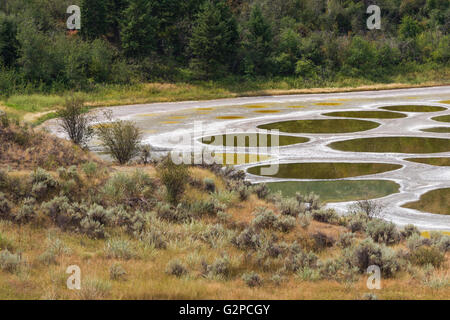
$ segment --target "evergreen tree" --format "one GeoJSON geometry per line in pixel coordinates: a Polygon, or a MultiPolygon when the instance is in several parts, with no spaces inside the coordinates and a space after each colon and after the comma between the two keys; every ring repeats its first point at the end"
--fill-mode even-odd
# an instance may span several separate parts
{"type": "Polygon", "coordinates": [[[192,37],[190,43],[190,48],[193,55],[192,65],[200,74],[205,76],[216,75],[225,71],[230,68],[235,60],[237,50],[238,34],[236,21],[231,12],[227,4],[223,1],[206,1],[201,7],[193,31],[192,37]]]}
{"type": "Polygon", "coordinates": [[[97,38],[106,34],[109,28],[108,17],[108,0],[83,0],[81,7],[81,32],[84,37],[89,39],[93,39],[97,38]]]}
{"type": "Polygon", "coordinates": [[[150,53],[156,49],[156,35],[158,22],[157,17],[153,15],[153,11],[155,0],[130,0],[129,5],[125,10],[123,14],[124,19],[121,30],[122,46],[125,54],[129,57],[141,57],[150,53]]]}
{"type": "Polygon", "coordinates": [[[4,66],[9,67],[13,65],[18,57],[18,50],[19,44],[17,38],[17,27],[15,22],[13,18],[9,17],[4,14],[0,12],[0,66],[4,66]]]}
{"type": "Polygon", "coordinates": [[[260,8],[257,4],[252,10],[248,25],[248,34],[246,38],[245,48],[246,50],[246,72],[253,74],[265,74],[270,69],[270,65],[272,50],[272,44],[273,38],[270,24],[265,19],[260,8]]]}

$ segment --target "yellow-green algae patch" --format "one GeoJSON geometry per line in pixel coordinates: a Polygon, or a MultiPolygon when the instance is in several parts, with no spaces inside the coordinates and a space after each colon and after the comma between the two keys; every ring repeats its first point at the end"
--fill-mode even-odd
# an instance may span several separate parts
{"type": "Polygon", "coordinates": [[[239,119],[243,119],[246,117],[240,116],[219,116],[217,117],[216,118],[216,119],[223,120],[230,120],[239,119]]]}
{"type": "Polygon", "coordinates": [[[342,103],[332,102],[324,102],[320,103],[315,103],[315,105],[320,106],[335,106],[342,105],[342,103]]]}
{"type": "Polygon", "coordinates": [[[333,112],[322,114],[326,116],[341,117],[356,118],[379,119],[389,119],[404,118],[408,116],[402,113],[401,113],[385,111],[344,111],[340,112],[333,112]]]}
{"type": "MultiPolygon", "coordinates": [[[[336,162],[332,163],[322,162],[314,162],[312,163],[293,163],[279,164],[278,171],[275,175],[271,175],[272,177],[288,179],[338,179],[361,176],[376,174],[400,169],[402,166],[397,164],[383,163],[352,163],[336,162]]],[[[265,165],[255,166],[248,169],[248,172],[255,175],[264,176],[262,169],[263,170],[269,167],[265,165]]]]}
{"type": "Polygon", "coordinates": [[[334,142],[328,145],[331,148],[342,151],[363,152],[386,153],[409,153],[413,154],[436,153],[446,152],[450,151],[450,139],[418,137],[376,137],[374,138],[363,138],[334,142]]]}
{"type": "Polygon", "coordinates": [[[450,188],[445,188],[443,189],[439,189],[430,191],[422,195],[418,201],[405,204],[403,207],[406,208],[413,209],[424,212],[431,212],[429,213],[448,215],[450,214],[450,188]]]}
{"type": "Polygon", "coordinates": [[[324,120],[293,120],[271,123],[258,126],[258,128],[263,129],[272,130],[276,129],[282,132],[291,133],[312,133],[316,134],[323,133],[321,134],[332,133],[343,133],[365,131],[377,128],[380,124],[372,121],[348,119],[326,119],[324,120]]]}
{"type": "Polygon", "coordinates": [[[437,157],[433,158],[406,158],[405,160],[412,162],[420,163],[429,165],[438,166],[450,166],[450,158],[446,157],[437,157]]]}
{"type": "Polygon", "coordinates": [[[274,113],[278,113],[281,111],[279,110],[257,110],[252,112],[259,113],[267,114],[274,113]]]}
{"type": "Polygon", "coordinates": [[[450,133],[450,127],[432,127],[434,128],[421,129],[421,131],[425,132],[440,133],[450,133]]]}
{"type": "Polygon", "coordinates": [[[432,120],[438,121],[441,122],[450,122],[450,115],[443,115],[445,116],[440,116],[432,118],[432,120]]]}
{"type": "Polygon", "coordinates": [[[259,105],[249,105],[245,106],[241,106],[244,108],[254,109],[258,109],[267,108],[267,106],[259,105]]]}
{"type": "Polygon", "coordinates": [[[336,180],[334,181],[295,181],[273,182],[266,183],[270,191],[274,193],[281,192],[286,197],[295,197],[296,193],[307,194],[313,193],[318,195],[323,202],[342,202],[373,199],[384,197],[399,192],[400,185],[392,181],[386,180],[336,180]]]}
{"type": "Polygon", "coordinates": [[[389,106],[381,107],[381,109],[392,111],[409,112],[436,112],[448,110],[444,107],[433,106],[421,105],[397,105],[395,106],[389,106]]]}
{"type": "Polygon", "coordinates": [[[218,146],[237,147],[269,147],[284,146],[308,142],[310,139],[302,137],[297,137],[285,135],[276,135],[260,133],[237,133],[235,134],[227,134],[211,136],[203,138],[199,141],[205,144],[218,146]]]}

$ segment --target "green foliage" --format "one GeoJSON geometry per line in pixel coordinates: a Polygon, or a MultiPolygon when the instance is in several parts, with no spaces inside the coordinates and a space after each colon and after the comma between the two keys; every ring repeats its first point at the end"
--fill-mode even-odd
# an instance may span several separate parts
{"type": "Polygon", "coordinates": [[[424,266],[430,264],[437,268],[443,264],[445,260],[445,255],[436,248],[432,247],[422,246],[411,252],[409,258],[412,263],[417,265],[424,266]]]}
{"type": "Polygon", "coordinates": [[[380,243],[384,243],[387,245],[397,244],[400,240],[400,234],[397,230],[396,226],[391,222],[387,222],[383,220],[374,219],[369,221],[366,227],[366,232],[375,242],[380,243]]]}
{"type": "Polygon", "coordinates": [[[168,201],[173,204],[177,204],[184,192],[187,183],[189,178],[189,173],[188,169],[186,165],[182,164],[177,165],[167,156],[158,166],[158,174],[162,182],[166,188],[167,192],[168,201]]]}
{"type": "Polygon", "coordinates": [[[20,255],[11,253],[7,250],[4,250],[0,252],[0,269],[7,272],[14,273],[18,271],[22,263],[22,260],[20,255]]]}
{"type": "Polygon", "coordinates": [[[224,73],[230,70],[236,56],[236,48],[239,37],[237,29],[237,23],[225,1],[221,0],[217,1],[206,0],[202,5],[198,14],[192,31],[192,35],[189,46],[194,58],[191,64],[201,77],[209,77],[224,73]]]}
{"type": "Polygon", "coordinates": [[[248,287],[257,287],[261,286],[263,282],[261,277],[260,276],[260,275],[253,271],[252,272],[246,273],[242,275],[242,279],[248,287]]]}
{"type": "Polygon", "coordinates": [[[96,132],[103,146],[108,154],[112,156],[115,160],[121,164],[125,164],[138,155],[142,134],[140,129],[131,121],[118,120],[97,125],[96,132]]]}
{"type": "Polygon", "coordinates": [[[173,276],[180,277],[188,274],[188,270],[182,262],[178,260],[173,260],[169,262],[166,269],[166,273],[173,276]]]}
{"type": "Polygon", "coordinates": [[[136,257],[137,255],[132,247],[131,243],[129,241],[120,239],[110,239],[106,244],[105,249],[105,253],[108,258],[128,260],[136,257]]]}

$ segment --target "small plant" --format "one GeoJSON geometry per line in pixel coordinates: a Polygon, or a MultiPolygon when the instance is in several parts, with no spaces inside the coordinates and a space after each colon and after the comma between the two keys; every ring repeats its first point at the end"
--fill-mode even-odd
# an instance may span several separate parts
{"type": "Polygon", "coordinates": [[[266,184],[265,183],[261,183],[253,186],[253,190],[256,195],[257,195],[259,199],[266,199],[269,194],[269,189],[268,189],[266,184]]]}
{"type": "Polygon", "coordinates": [[[119,259],[128,260],[136,257],[137,256],[129,241],[120,239],[112,239],[107,242],[105,247],[105,251],[107,258],[119,259]]]}
{"type": "Polygon", "coordinates": [[[278,208],[279,209],[281,214],[289,216],[296,217],[304,210],[299,204],[296,199],[292,198],[282,198],[280,202],[276,204],[278,208]]]}
{"type": "Polygon", "coordinates": [[[335,223],[339,221],[339,217],[335,210],[330,208],[331,209],[320,210],[316,210],[312,211],[312,218],[317,221],[331,224],[335,223]]]}
{"type": "Polygon", "coordinates": [[[180,277],[188,274],[188,271],[186,267],[178,260],[173,260],[169,262],[166,269],[166,273],[173,276],[180,277]]]}
{"type": "Polygon", "coordinates": [[[177,165],[168,157],[162,161],[158,167],[158,173],[161,180],[164,185],[165,185],[167,192],[168,201],[173,204],[177,204],[185,190],[185,187],[189,180],[189,172],[186,166],[181,164],[177,165]]]}
{"type": "Polygon", "coordinates": [[[284,268],[286,271],[295,272],[306,267],[311,268],[317,268],[318,256],[312,252],[304,253],[306,252],[301,251],[299,253],[293,254],[286,258],[284,264],[284,268]]]}
{"type": "Polygon", "coordinates": [[[121,264],[115,263],[109,268],[109,273],[111,281],[112,280],[126,280],[126,277],[127,273],[121,264]]]}
{"type": "Polygon", "coordinates": [[[367,220],[368,220],[367,216],[363,213],[357,212],[359,213],[351,213],[351,214],[347,216],[347,227],[352,233],[365,230],[367,225],[367,220]]]}
{"type": "Polygon", "coordinates": [[[419,235],[420,237],[420,233],[419,229],[415,226],[411,224],[407,224],[401,232],[402,237],[406,239],[407,239],[414,235],[419,235]]]}
{"type": "Polygon", "coordinates": [[[133,158],[138,155],[142,132],[133,122],[121,120],[113,121],[111,115],[105,113],[105,115],[109,122],[96,125],[96,132],[106,152],[110,155],[120,164],[126,164],[133,158]]]}
{"type": "Polygon", "coordinates": [[[8,200],[3,193],[0,193],[0,219],[9,220],[12,218],[11,205],[11,204],[8,200]]]}
{"type": "Polygon", "coordinates": [[[377,295],[376,295],[372,293],[365,293],[364,295],[363,293],[362,299],[365,300],[378,300],[378,299],[377,295]]]}
{"type": "Polygon", "coordinates": [[[228,257],[224,255],[224,257],[216,259],[213,264],[207,266],[206,269],[206,274],[210,277],[222,279],[224,279],[228,278],[231,274],[231,264],[228,257]]]}
{"type": "Polygon", "coordinates": [[[312,237],[315,243],[315,250],[317,251],[321,251],[329,247],[332,247],[336,241],[333,237],[329,236],[322,232],[318,231],[313,234],[312,237]]]}
{"type": "Polygon", "coordinates": [[[352,213],[362,213],[366,215],[368,219],[371,219],[376,218],[380,219],[382,218],[382,214],[385,208],[384,204],[378,201],[372,200],[360,200],[349,206],[349,211],[352,213]]]}
{"type": "Polygon", "coordinates": [[[262,207],[260,207],[253,213],[255,217],[252,222],[252,224],[255,228],[260,229],[275,229],[277,225],[278,221],[278,217],[272,212],[274,211],[268,210],[269,209],[262,207]]]}
{"type": "Polygon", "coordinates": [[[209,178],[205,178],[203,182],[205,187],[205,189],[207,192],[214,193],[216,190],[216,186],[214,180],[213,180],[209,178]]]}
{"type": "Polygon", "coordinates": [[[289,216],[285,216],[283,217],[279,217],[278,220],[275,225],[276,229],[277,229],[284,233],[287,233],[291,231],[296,227],[297,223],[296,219],[293,217],[289,216]]]}
{"type": "Polygon", "coordinates": [[[111,284],[106,281],[95,279],[87,279],[83,281],[81,289],[79,293],[80,299],[85,300],[94,300],[105,299],[108,295],[111,289],[111,284]]]}
{"type": "Polygon", "coordinates": [[[149,145],[141,145],[139,148],[139,152],[140,158],[143,164],[145,164],[145,165],[149,163],[151,158],[151,146],[149,145]]]}
{"type": "Polygon", "coordinates": [[[262,245],[263,241],[262,237],[259,232],[258,232],[253,228],[249,227],[242,231],[239,235],[235,237],[231,240],[232,244],[239,248],[243,250],[258,250],[262,245]]]}
{"type": "Polygon", "coordinates": [[[418,248],[410,253],[409,259],[413,264],[423,266],[430,264],[436,268],[438,268],[442,265],[445,260],[445,255],[436,248],[432,247],[427,247],[423,246],[418,248]]]}
{"type": "Polygon", "coordinates": [[[22,203],[22,204],[14,217],[14,219],[17,223],[21,224],[25,224],[35,220],[37,216],[35,209],[36,200],[33,198],[26,198],[22,203]]]}
{"type": "Polygon", "coordinates": [[[145,234],[144,239],[144,241],[150,245],[154,246],[157,249],[166,249],[168,245],[168,242],[165,235],[161,232],[157,230],[150,230],[149,232],[145,234]]]}
{"type": "Polygon", "coordinates": [[[82,169],[85,175],[90,178],[95,176],[98,172],[98,165],[94,162],[90,161],[83,164],[82,165],[82,169]]]}
{"type": "Polygon", "coordinates": [[[22,261],[22,260],[20,255],[11,253],[7,250],[4,250],[0,252],[0,268],[1,270],[6,271],[12,273],[16,272],[20,268],[22,261]]]}
{"type": "Polygon", "coordinates": [[[307,267],[303,267],[305,268],[300,269],[296,272],[296,276],[303,281],[317,281],[321,279],[321,276],[319,271],[318,270],[307,267]]]}
{"type": "Polygon", "coordinates": [[[392,222],[388,222],[381,220],[377,219],[373,219],[367,223],[366,232],[375,242],[381,243],[385,243],[387,245],[397,244],[400,240],[400,234],[397,230],[396,226],[392,222]]]}
{"type": "Polygon", "coordinates": [[[242,279],[245,283],[248,286],[252,288],[254,287],[258,287],[262,285],[262,280],[258,273],[251,271],[253,272],[243,274],[242,279]]]}
{"type": "Polygon", "coordinates": [[[431,246],[431,240],[420,236],[421,235],[414,234],[408,238],[406,242],[406,244],[408,248],[410,251],[414,251],[420,247],[423,246],[428,245],[426,246],[431,246]]]}
{"type": "Polygon", "coordinates": [[[355,237],[355,235],[354,233],[346,232],[348,233],[343,233],[339,235],[339,238],[337,242],[337,245],[343,249],[351,247],[353,245],[355,237]]]}

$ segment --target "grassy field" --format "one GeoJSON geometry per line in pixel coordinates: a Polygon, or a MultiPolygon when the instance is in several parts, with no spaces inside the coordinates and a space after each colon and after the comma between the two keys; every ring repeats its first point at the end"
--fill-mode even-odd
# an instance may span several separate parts
{"type": "Polygon", "coordinates": [[[54,117],[53,111],[63,104],[67,96],[75,94],[85,100],[87,106],[93,107],[138,104],[158,102],[168,102],[192,100],[203,100],[238,97],[291,94],[326,93],[394,89],[448,85],[450,76],[450,68],[442,68],[438,71],[431,70],[401,75],[382,82],[374,82],[366,79],[354,78],[337,79],[332,81],[323,81],[319,83],[310,83],[299,78],[279,78],[252,80],[241,78],[233,78],[217,81],[182,83],[141,83],[125,85],[97,85],[89,91],[74,92],[70,91],[55,93],[46,93],[34,92],[13,94],[7,97],[0,97],[0,109],[7,111],[10,116],[29,121],[40,123],[45,120],[54,117]]]}
{"type": "Polygon", "coordinates": [[[395,193],[399,192],[399,185],[393,181],[383,180],[359,180],[355,181],[347,180],[343,180],[339,181],[311,181],[303,182],[293,181],[268,183],[268,188],[275,193],[281,191],[284,197],[293,197],[297,192],[303,194],[315,193],[325,202],[342,202],[380,198],[395,193]]]}
{"type": "Polygon", "coordinates": [[[429,212],[437,214],[450,215],[450,201],[449,203],[450,195],[450,188],[441,189],[435,190],[428,192],[421,196],[420,200],[418,201],[406,204],[402,207],[424,211],[429,212]]]}

